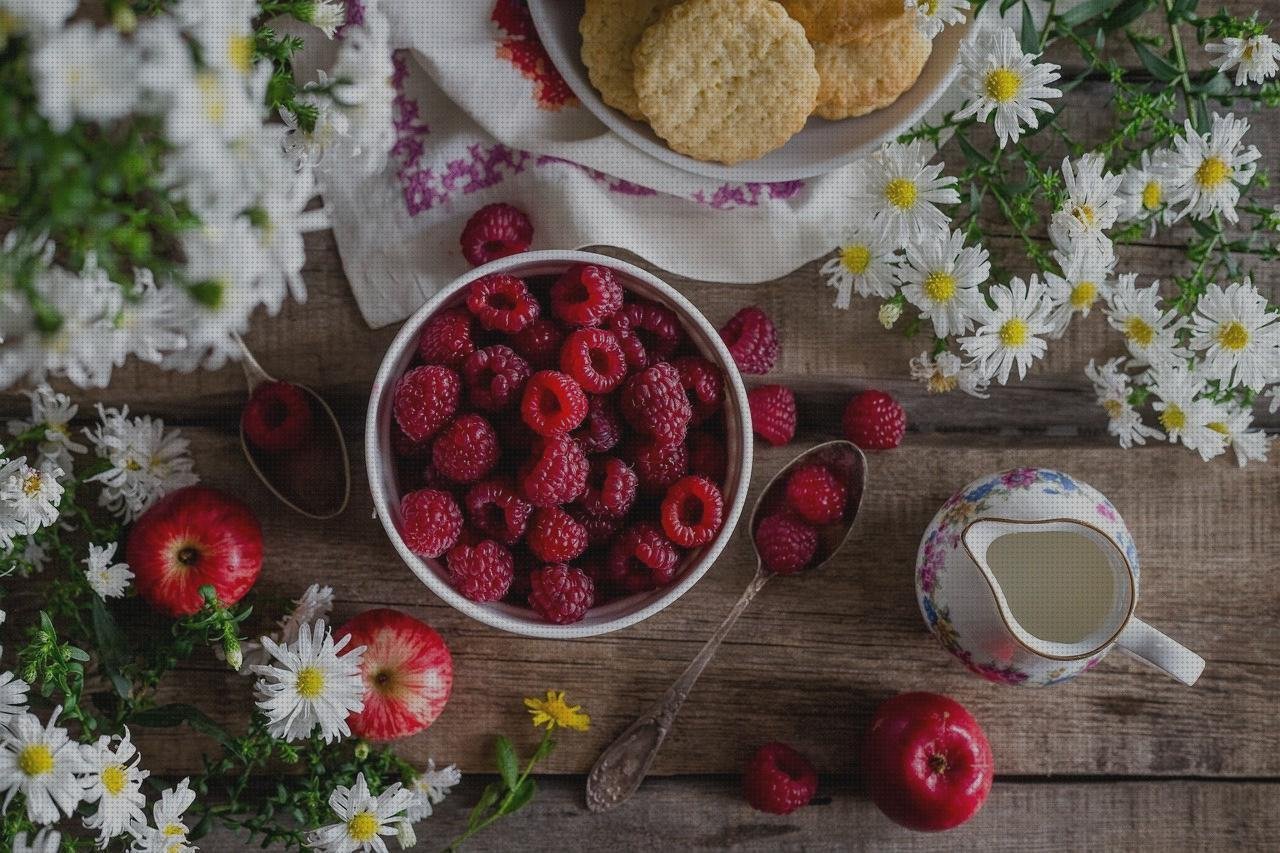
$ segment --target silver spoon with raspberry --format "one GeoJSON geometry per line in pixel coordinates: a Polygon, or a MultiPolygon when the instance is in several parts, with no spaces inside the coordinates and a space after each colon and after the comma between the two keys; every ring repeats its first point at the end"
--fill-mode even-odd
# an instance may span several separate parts
{"type": "Polygon", "coordinates": [[[611,809],[629,798],[640,786],[692,688],[742,613],[766,584],[775,576],[796,574],[823,568],[850,536],[865,492],[866,459],[858,447],[847,441],[832,441],[813,447],[790,462],[772,478],[757,499],[748,524],[758,561],[755,575],[719,627],[664,695],[603,751],[587,778],[587,805],[594,813],[611,809]]]}

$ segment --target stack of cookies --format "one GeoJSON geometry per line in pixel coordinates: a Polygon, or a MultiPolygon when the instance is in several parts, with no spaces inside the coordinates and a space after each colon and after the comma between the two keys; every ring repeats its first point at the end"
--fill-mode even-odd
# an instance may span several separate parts
{"type": "Polygon", "coordinates": [[[634,119],[646,121],[673,150],[696,159],[731,164],[758,158],[781,146],[804,126],[810,115],[836,120],[865,114],[892,103],[914,84],[929,57],[931,42],[917,31],[913,14],[903,8],[903,0],[587,0],[580,26],[583,60],[604,102],[634,119]]]}

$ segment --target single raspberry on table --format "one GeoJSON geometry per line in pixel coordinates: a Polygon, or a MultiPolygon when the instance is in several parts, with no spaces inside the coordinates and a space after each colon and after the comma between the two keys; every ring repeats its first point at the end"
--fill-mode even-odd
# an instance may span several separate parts
{"type": "Polygon", "coordinates": [[[570,503],[579,497],[585,489],[589,466],[586,455],[575,441],[567,436],[549,436],[535,441],[532,450],[532,457],[521,469],[518,479],[523,496],[536,507],[549,507],[570,503]]]}
{"type": "Polygon", "coordinates": [[[558,624],[570,624],[580,621],[595,602],[595,583],[583,570],[560,563],[546,566],[531,573],[528,599],[531,607],[547,621],[558,624]]]}
{"type": "Polygon", "coordinates": [[[473,338],[473,317],[465,308],[455,308],[440,312],[426,322],[420,335],[418,349],[420,357],[426,364],[437,364],[457,369],[475,349],[473,338]]]}
{"type": "Polygon", "coordinates": [[[809,523],[821,526],[838,523],[844,515],[847,498],[847,487],[827,466],[819,464],[810,464],[799,467],[792,472],[786,485],[785,496],[787,504],[809,523]]]}
{"type": "Polygon", "coordinates": [[[548,507],[535,510],[526,534],[526,543],[530,550],[539,561],[546,563],[570,562],[580,556],[588,547],[588,534],[585,528],[565,510],[559,507],[548,507]]]}
{"type": "Polygon", "coordinates": [[[473,546],[458,545],[449,550],[446,560],[451,585],[469,600],[479,602],[491,602],[501,600],[507,593],[514,578],[514,563],[511,553],[503,546],[490,540],[484,540],[473,546]]]}
{"type": "Polygon", "coordinates": [[[525,384],[521,405],[521,415],[525,424],[536,433],[545,436],[566,434],[577,428],[586,417],[588,410],[587,397],[576,381],[565,373],[548,370],[534,373],[525,384]]]}
{"type": "Polygon", "coordinates": [[[401,536],[408,548],[415,554],[422,557],[437,558],[454,546],[462,529],[462,513],[454,499],[448,492],[432,489],[422,489],[405,495],[401,501],[400,511],[402,519],[401,536]]]}
{"type": "Polygon", "coordinates": [[[487,476],[497,462],[500,454],[497,436],[491,425],[479,415],[467,414],[459,417],[441,432],[433,444],[432,459],[434,466],[439,473],[453,482],[463,484],[475,482],[487,476]]]}
{"type": "Polygon", "coordinates": [[[753,430],[763,439],[774,446],[788,444],[795,437],[797,417],[795,397],[791,389],[778,385],[767,385],[749,389],[748,394],[748,402],[752,420],[753,430]]]}
{"type": "Polygon", "coordinates": [[[570,268],[557,279],[551,290],[550,297],[552,312],[564,323],[576,326],[594,326],[620,309],[623,303],[623,290],[612,269],[592,264],[577,264],[570,268]]]}
{"type": "Polygon", "coordinates": [[[477,408],[489,411],[499,411],[506,408],[520,393],[531,372],[528,363],[508,346],[494,345],[474,351],[465,361],[462,367],[462,374],[468,390],[468,400],[477,408]]]}
{"type": "Polygon", "coordinates": [[[607,325],[617,336],[627,357],[628,368],[633,371],[640,370],[652,364],[669,358],[686,338],[676,313],[665,307],[648,301],[639,301],[626,304],[608,320],[607,325]]]}
{"type": "Polygon", "coordinates": [[[518,332],[511,336],[510,342],[515,351],[525,358],[533,370],[554,369],[559,365],[561,351],[565,337],[564,331],[553,321],[540,317],[518,332]]]}
{"type": "Polygon", "coordinates": [[[580,428],[573,433],[585,452],[591,454],[607,452],[615,447],[621,439],[623,428],[622,420],[617,411],[612,397],[589,395],[587,416],[580,428]]]}
{"type": "Polygon", "coordinates": [[[724,504],[720,489],[707,478],[696,476],[688,476],[680,479],[669,488],[660,508],[660,518],[663,530],[669,539],[677,545],[686,548],[699,547],[712,541],[723,525],[724,504]]]}
{"type": "Polygon", "coordinates": [[[882,450],[895,448],[901,444],[906,430],[906,414],[902,407],[892,396],[878,390],[868,390],[854,396],[844,410],[842,422],[844,432],[847,439],[862,448],[882,450]]]}
{"type": "Polygon", "coordinates": [[[560,363],[561,370],[578,382],[584,391],[595,394],[602,394],[610,392],[617,388],[626,376],[627,366],[625,355],[615,335],[608,330],[596,328],[586,328],[574,331],[568,335],[561,350],[560,363]]]}
{"type": "Polygon", "coordinates": [[[467,222],[459,239],[463,255],[472,266],[480,266],[491,261],[528,250],[532,242],[533,226],[526,214],[511,205],[503,203],[493,203],[480,208],[467,222]]]}
{"type": "Polygon", "coordinates": [[[669,363],[659,362],[630,377],[623,386],[621,404],[623,416],[637,431],[665,444],[683,443],[693,413],[691,404],[683,389],[677,369],[669,363]]]}
{"type": "Polygon", "coordinates": [[[420,442],[432,436],[451,421],[457,411],[461,388],[460,376],[451,369],[436,364],[410,369],[396,384],[393,399],[393,413],[396,421],[408,438],[414,442],[420,442]]]}
{"type": "Polygon", "coordinates": [[[313,416],[309,395],[298,386],[287,382],[273,381],[261,384],[255,389],[243,412],[242,421],[245,436],[251,445],[267,453],[276,453],[296,449],[306,440],[311,431],[313,416]]]}
{"type": "Polygon", "coordinates": [[[508,274],[496,273],[481,277],[467,285],[467,307],[485,329],[508,334],[518,333],[539,317],[541,307],[521,279],[508,274]]]}
{"type": "Polygon", "coordinates": [[[638,478],[641,492],[649,495],[665,493],[667,488],[688,472],[688,452],[685,444],[662,444],[655,441],[646,443],[637,444],[631,447],[629,457],[638,478]]]}
{"type": "Polygon", "coordinates": [[[727,474],[727,451],[724,436],[700,430],[691,434],[688,440],[688,469],[690,473],[706,477],[715,482],[722,482],[727,474]]]}
{"type": "Polygon", "coordinates": [[[755,534],[756,547],[766,568],[776,573],[786,575],[795,574],[809,565],[813,559],[817,549],[817,532],[797,516],[786,511],[765,517],[760,523],[755,534]]]}
{"type": "Polygon", "coordinates": [[[506,545],[511,545],[524,536],[533,506],[521,498],[509,484],[501,480],[486,480],[473,485],[468,491],[465,498],[467,517],[471,525],[487,537],[506,545]]]}
{"type": "Polygon", "coordinates": [[[618,518],[625,516],[634,503],[637,493],[639,480],[634,471],[622,460],[615,457],[597,457],[591,460],[586,489],[579,499],[579,505],[590,514],[618,518]]]}
{"type": "Polygon", "coordinates": [[[639,522],[626,530],[615,540],[606,559],[606,573],[611,583],[620,589],[629,592],[641,592],[665,586],[673,580],[679,560],[679,551],[655,526],[646,522],[639,522]]]}
{"type": "Polygon", "coordinates": [[[736,313],[720,331],[721,337],[741,371],[747,374],[764,375],[775,366],[780,350],[777,331],[772,321],[758,306],[749,306],[736,313]]]}
{"type": "Polygon", "coordinates": [[[818,779],[816,769],[803,755],[788,745],[773,741],[760,747],[747,764],[744,774],[744,795],[749,804],[759,811],[782,815],[789,814],[810,803],[817,791],[818,779]]]}
{"type": "Polygon", "coordinates": [[[720,370],[708,360],[699,356],[686,356],[674,360],[672,364],[678,371],[681,383],[691,404],[693,414],[692,423],[701,423],[720,411],[724,398],[724,379],[720,370]]]}

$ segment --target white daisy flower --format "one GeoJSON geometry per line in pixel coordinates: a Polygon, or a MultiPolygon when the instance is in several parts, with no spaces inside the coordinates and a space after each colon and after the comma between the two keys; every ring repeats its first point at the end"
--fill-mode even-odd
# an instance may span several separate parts
{"type": "Polygon", "coordinates": [[[200,45],[202,60],[212,67],[243,76],[249,74],[253,67],[254,34],[253,19],[258,11],[256,0],[185,0],[173,11],[200,45]]]}
{"type": "Polygon", "coordinates": [[[1226,436],[1227,442],[1234,452],[1239,467],[1243,467],[1250,461],[1266,462],[1271,438],[1262,429],[1251,429],[1253,422],[1253,413],[1249,408],[1237,407],[1229,410],[1224,419],[1212,421],[1208,424],[1209,428],[1226,436]]]}
{"type": "Polygon", "coordinates": [[[1237,87],[1252,83],[1262,83],[1274,76],[1280,68],[1280,47],[1268,35],[1262,34],[1247,38],[1227,37],[1220,43],[1211,43],[1204,45],[1206,52],[1217,55],[1210,63],[1224,74],[1234,66],[1236,70],[1234,82],[1237,87]]]}
{"type": "Polygon", "coordinates": [[[189,830],[183,820],[185,813],[194,801],[196,794],[189,786],[189,778],[184,778],[175,786],[162,792],[160,798],[152,808],[152,824],[146,823],[145,818],[135,820],[127,830],[134,840],[132,850],[136,853],[186,853],[195,849],[186,842],[189,830]]]}
{"type": "Polygon", "coordinates": [[[1179,364],[1152,370],[1151,389],[1155,398],[1153,405],[1161,425],[1167,433],[1170,442],[1181,441],[1187,448],[1198,451],[1205,461],[1226,452],[1227,435],[1209,424],[1223,421],[1223,412],[1213,401],[1199,396],[1205,389],[1203,376],[1179,364]]]}
{"type": "Polygon", "coordinates": [[[27,708],[29,685],[12,672],[6,671],[0,673],[0,728],[8,725],[10,721],[27,713],[27,708]]]}
{"type": "Polygon", "coordinates": [[[1061,269],[1061,274],[1049,272],[1044,275],[1049,298],[1054,306],[1050,316],[1053,338],[1061,337],[1076,313],[1086,318],[1099,297],[1105,299],[1110,296],[1112,270],[1114,266],[1114,255],[1099,248],[1098,244],[1086,242],[1067,252],[1055,252],[1055,259],[1061,269]]]}
{"type": "Polygon", "coordinates": [[[912,378],[925,384],[929,393],[945,393],[958,389],[972,396],[985,399],[990,395],[985,391],[990,383],[969,364],[965,364],[960,357],[950,352],[942,352],[935,358],[926,350],[910,361],[909,365],[912,378]]]}
{"type": "Polygon", "coordinates": [[[1164,367],[1186,359],[1190,354],[1178,345],[1175,334],[1186,322],[1175,310],[1163,311],[1159,305],[1159,281],[1154,281],[1146,288],[1136,287],[1137,274],[1128,273],[1120,275],[1107,301],[1107,318],[1111,326],[1123,334],[1129,351],[1138,363],[1158,367],[1164,367]]]}
{"type": "Polygon", "coordinates": [[[20,577],[27,577],[41,572],[46,568],[50,556],[45,545],[39,541],[34,536],[26,537],[25,544],[19,558],[23,564],[19,566],[17,572],[20,577]]]}
{"type": "MultiPolygon", "coordinates": [[[[350,133],[351,129],[350,119],[329,97],[307,92],[305,87],[297,99],[301,103],[312,107],[318,112],[312,128],[309,132],[300,123],[296,115],[284,108],[280,109],[280,116],[286,128],[284,151],[293,157],[298,169],[312,168],[322,165],[330,151],[335,150],[350,133]]],[[[320,69],[314,87],[326,87],[330,82],[327,73],[320,69]]]]}
{"type": "Polygon", "coordinates": [[[13,853],[59,853],[61,842],[60,832],[47,827],[42,829],[32,838],[25,832],[18,834],[14,840],[13,853]]]}
{"type": "Polygon", "coordinates": [[[877,313],[878,322],[887,330],[891,329],[901,317],[902,313],[902,305],[897,301],[883,303],[877,313]]]}
{"type": "Polygon", "coordinates": [[[1108,432],[1117,438],[1122,448],[1129,449],[1135,444],[1144,445],[1147,438],[1164,439],[1164,433],[1143,423],[1141,415],[1131,404],[1129,400],[1131,390],[1129,376],[1122,371],[1123,358],[1113,358],[1098,368],[1092,358],[1084,371],[1093,385],[1098,401],[1109,417],[1108,432]]]}
{"type": "Polygon", "coordinates": [[[434,806],[442,802],[453,787],[460,783],[463,774],[453,764],[437,769],[433,759],[429,758],[427,768],[417,776],[408,788],[416,797],[406,811],[406,818],[412,822],[420,821],[432,815],[434,806]]]}
{"type": "Polygon", "coordinates": [[[73,453],[86,453],[88,448],[73,439],[70,425],[79,410],[66,394],[54,392],[50,386],[42,383],[33,390],[23,392],[31,401],[31,415],[29,419],[12,419],[7,423],[11,435],[18,436],[37,427],[44,427],[43,436],[38,448],[38,461],[56,466],[68,473],[74,465],[73,453]]]}
{"type": "Polygon", "coordinates": [[[282,666],[260,665],[251,668],[260,677],[255,686],[259,707],[266,715],[272,736],[289,741],[308,736],[318,724],[326,743],[350,735],[347,719],[349,714],[363,710],[365,685],[359,668],[365,646],[345,650],[351,638],[348,634],[336,643],[322,619],[307,627],[302,628],[295,643],[282,646],[268,637],[261,638],[262,645],[282,666]]]}
{"type": "MultiPolygon", "coordinates": [[[[270,638],[279,645],[290,645],[296,642],[302,629],[310,626],[313,622],[326,616],[333,608],[334,592],[332,587],[313,584],[294,603],[292,611],[278,620],[278,628],[270,638]]],[[[242,665],[238,668],[241,674],[248,674],[254,665],[262,665],[270,663],[271,657],[259,641],[247,640],[241,643],[242,653],[242,665]]]]}
{"type": "Polygon", "coordinates": [[[942,32],[946,25],[959,24],[964,22],[967,12],[971,7],[967,0],[904,0],[904,9],[910,14],[914,9],[916,29],[927,38],[932,39],[942,32]]]}
{"type": "Polygon", "coordinates": [[[376,797],[371,794],[362,772],[351,788],[337,785],[329,801],[330,808],[342,822],[325,826],[311,832],[308,837],[308,844],[320,853],[354,853],[358,851],[388,852],[382,837],[397,835],[406,810],[414,804],[416,794],[401,787],[400,783],[392,784],[376,797]]]}
{"type": "Polygon", "coordinates": [[[309,8],[305,8],[299,17],[322,31],[326,37],[332,39],[337,30],[346,23],[346,10],[344,5],[330,0],[315,0],[309,8]]]}
{"type": "Polygon", "coordinates": [[[1043,338],[1050,330],[1048,316],[1051,306],[1047,299],[1045,285],[1034,275],[1027,281],[1014,277],[1008,286],[999,285],[991,288],[987,297],[996,304],[993,309],[981,303],[976,313],[977,329],[974,335],[961,338],[960,343],[966,354],[978,362],[977,369],[982,376],[1005,385],[1013,368],[1017,366],[1019,379],[1025,378],[1028,367],[1045,353],[1047,345],[1043,338]]]}
{"type": "Polygon", "coordinates": [[[127,405],[119,410],[105,408],[99,403],[100,424],[85,432],[99,457],[111,464],[109,469],[90,478],[90,482],[102,483],[103,489],[99,502],[126,522],[131,522],[168,492],[197,483],[199,479],[193,471],[194,463],[188,452],[189,444],[179,430],[165,431],[163,421],[146,415],[130,419],[127,405]]]}
{"type": "Polygon", "coordinates": [[[83,818],[86,828],[97,831],[99,846],[105,847],[109,840],[120,835],[133,825],[145,822],[146,797],[139,788],[150,773],[138,767],[139,755],[127,729],[122,736],[101,736],[94,745],[84,745],[83,750],[86,773],[84,780],[86,786],[85,801],[98,804],[96,812],[83,818]]]}
{"type": "Polygon", "coordinates": [[[1062,169],[1067,196],[1062,206],[1051,218],[1049,233],[1054,244],[1060,251],[1068,251],[1081,242],[1098,243],[1109,243],[1105,233],[1116,221],[1121,207],[1116,197],[1123,177],[1105,171],[1105,161],[1102,155],[1095,152],[1084,155],[1074,163],[1068,158],[1063,160],[1062,169]]]}
{"type": "Polygon", "coordinates": [[[85,560],[86,567],[85,574],[92,589],[103,599],[123,596],[134,574],[125,562],[112,563],[119,544],[113,542],[103,547],[90,543],[88,556],[85,560]]]}
{"type": "Polygon", "coordinates": [[[920,309],[921,316],[931,320],[937,337],[944,338],[970,330],[971,321],[983,300],[979,287],[990,276],[990,264],[987,250],[982,246],[965,246],[963,232],[942,230],[926,240],[908,243],[905,249],[906,264],[899,269],[899,276],[903,283],[902,292],[906,299],[920,309]]]}
{"type": "Polygon", "coordinates": [[[1242,281],[1230,284],[1225,289],[1213,283],[1199,299],[1192,321],[1192,348],[1205,353],[1203,368],[1206,378],[1219,380],[1226,386],[1242,385],[1259,392],[1280,370],[1280,315],[1270,310],[1267,300],[1247,277],[1242,281]]]}
{"type": "Polygon", "coordinates": [[[959,202],[955,177],[941,175],[943,163],[928,164],[933,151],[918,140],[908,144],[888,143],[878,152],[861,162],[855,178],[853,200],[855,204],[866,209],[870,217],[869,227],[882,233],[892,247],[899,248],[917,239],[927,240],[934,234],[947,228],[948,218],[937,208],[937,204],[955,204],[959,202]]]}
{"type": "Polygon", "coordinates": [[[1038,126],[1037,111],[1053,112],[1046,100],[1061,97],[1061,91],[1047,85],[1059,79],[1059,65],[1036,61],[1037,56],[1022,53],[1018,38],[1010,28],[1002,26],[992,32],[984,31],[978,38],[961,45],[961,59],[966,72],[965,85],[970,93],[970,100],[954,117],[960,120],[974,115],[981,122],[985,122],[995,113],[994,126],[1001,148],[1020,137],[1022,125],[1033,129],[1038,126]]]}
{"type": "Polygon", "coordinates": [[[1176,214],[1167,203],[1170,187],[1167,168],[1169,152],[1161,150],[1152,155],[1148,150],[1142,152],[1138,163],[1130,166],[1124,171],[1118,194],[1120,205],[1118,220],[1127,222],[1151,216],[1151,223],[1148,235],[1154,234],[1158,225],[1169,226],[1176,218],[1176,214]]]}
{"type": "Polygon", "coordinates": [[[30,65],[39,99],[39,108],[54,130],[60,133],[68,130],[76,119],[103,123],[118,120],[130,114],[138,103],[139,87],[134,71],[137,63],[136,49],[113,28],[99,28],[86,21],[78,21],[50,36],[32,55],[30,65]]]}
{"type": "Polygon", "coordinates": [[[391,82],[394,72],[390,46],[390,26],[386,14],[373,4],[366,4],[364,22],[361,26],[347,27],[343,32],[342,44],[332,69],[332,78],[345,82],[335,90],[336,99],[345,117],[348,130],[341,142],[351,156],[342,162],[340,168],[351,168],[352,161],[368,170],[379,170],[385,166],[386,156],[395,142],[393,103],[396,94],[391,82]]]}
{"type": "Polygon", "coordinates": [[[55,725],[62,710],[58,706],[45,726],[33,715],[25,713],[10,720],[0,732],[0,791],[7,792],[2,807],[7,809],[15,794],[24,794],[27,816],[32,822],[42,825],[54,823],[63,815],[70,816],[83,799],[84,784],[78,775],[85,771],[79,743],[69,739],[67,731],[55,725]]]}
{"type": "Polygon", "coordinates": [[[837,291],[834,308],[849,309],[853,292],[864,297],[876,296],[889,298],[897,291],[894,263],[897,257],[893,247],[882,232],[854,229],[842,243],[837,256],[828,260],[818,272],[827,278],[828,285],[837,291]]]}
{"type": "Polygon", "coordinates": [[[58,506],[65,490],[59,481],[63,474],[62,470],[52,465],[46,465],[38,469],[27,464],[25,457],[20,457],[6,464],[0,463],[0,514],[22,535],[30,535],[56,522],[59,516],[58,506]]]}
{"type": "Polygon", "coordinates": [[[114,358],[116,366],[121,366],[129,355],[152,364],[159,364],[167,353],[184,349],[187,345],[187,339],[181,330],[191,319],[184,310],[187,305],[182,287],[171,284],[162,288],[157,286],[150,270],[140,269],[134,270],[134,294],[122,303],[115,325],[116,352],[114,358]]]}
{"type": "Polygon", "coordinates": [[[1236,119],[1232,113],[1224,117],[1214,113],[1211,131],[1204,135],[1198,134],[1188,120],[1185,124],[1185,134],[1174,138],[1175,151],[1170,156],[1168,170],[1171,187],[1169,205],[1184,204],[1176,215],[1204,219],[1218,213],[1231,222],[1239,221],[1235,208],[1242,188],[1252,180],[1261,154],[1255,146],[1243,147],[1243,137],[1250,127],[1247,119],[1236,119]]]}

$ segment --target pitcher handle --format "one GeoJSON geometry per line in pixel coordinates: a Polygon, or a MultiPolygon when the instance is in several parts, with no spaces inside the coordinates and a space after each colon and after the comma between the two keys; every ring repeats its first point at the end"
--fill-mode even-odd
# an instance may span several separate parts
{"type": "Polygon", "coordinates": [[[1175,641],[1157,629],[1135,617],[1131,619],[1116,641],[1119,646],[1131,654],[1157,667],[1188,686],[1194,685],[1205,667],[1204,659],[1175,641]]]}

